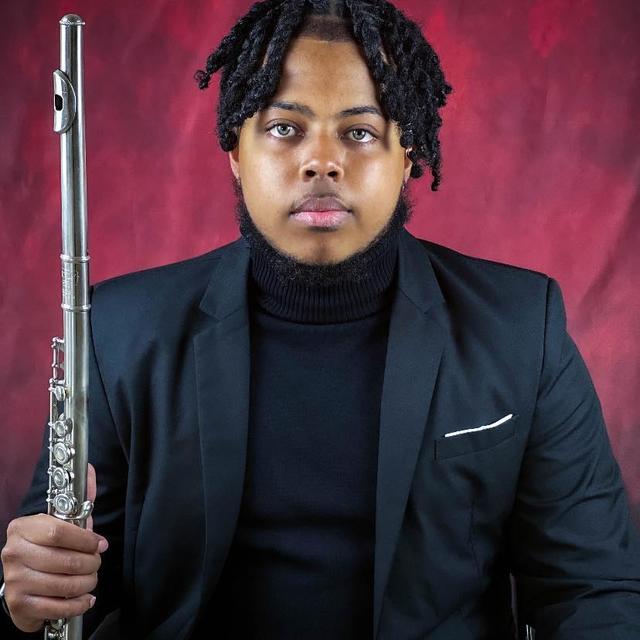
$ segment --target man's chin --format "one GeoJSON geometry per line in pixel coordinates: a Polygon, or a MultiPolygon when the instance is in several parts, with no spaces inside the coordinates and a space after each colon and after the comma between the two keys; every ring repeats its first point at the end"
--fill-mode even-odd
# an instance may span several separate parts
{"type": "MultiPolygon", "coordinates": [[[[379,255],[384,254],[397,238],[400,231],[411,218],[413,213],[412,206],[404,193],[400,194],[396,207],[386,226],[364,247],[355,251],[350,255],[340,260],[332,259],[328,253],[327,257],[311,258],[297,257],[278,248],[257,228],[245,203],[241,188],[236,185],[236,200],[235,217],[241,234],[249,243],[252,254],[259,253],[266,260],[281,282],[290,284],[295,283],[306,286],[326,286],[347,281],[355,282],[365,280],[370,276],[371,265],[379,255]]],[[[339,231],[329,229],[334,233],[339,231]]]]}

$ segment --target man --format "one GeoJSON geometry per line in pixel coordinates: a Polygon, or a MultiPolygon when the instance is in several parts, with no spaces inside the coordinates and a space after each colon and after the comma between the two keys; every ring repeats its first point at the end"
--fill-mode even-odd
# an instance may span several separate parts
{"type": "Polygon", "coordinates": [[[440,180],[439,110],[451,89],[420,29],[392,5],[381,1],[310,2],[268,0],[251,7],[196,76],[201,87],[224,65],[217,130],[236,181],[241,239],[193,260],[116,278],[95,287],[92,298],[90,454],[97,481],[94,531],[83,531],[41,514],[47,483],[45,449],[19,517],[12,521],[3,555],[7,603],[15,625],[36,632],[46,618],[85,613],[85,629],[96,637],[167,638],[353,638],[463,640],[514,637],[509,574],[517,581],[519,614],[543,639],[640,638],[640,540],[630,521],[626,498],[593,385],[567,329],[558,284],[543,274],[466,256],[410,235],[404,228],[411,212],[404,185],[430,168],[435,190],[440,180]]]}

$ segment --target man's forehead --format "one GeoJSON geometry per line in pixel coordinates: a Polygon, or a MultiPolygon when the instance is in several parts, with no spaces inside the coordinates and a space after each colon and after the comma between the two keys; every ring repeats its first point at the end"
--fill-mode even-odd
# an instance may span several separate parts
{"type": "Polygon", "coordinates": [[[362,104],[373,104],[378,107],[378,91],[365,57],[354,42],[333,43],[307,38],[297,38],[288,51],[282,66],[275,99],[311,104],[314,109],[334,111],[350,106],[362,104]]]}
{"type": "MultiPolygon", "coordinates": [[[[319,16],[311,15],[306,17],[292,39],[283,63],[277,94],[258,111],[263,115],[271,109],[283,109],[301,114],[312,119],[321,112],[331,118],[340,119],[359,114],[370,113],[387,120],[379,103],[373,79],[359,44],[353,35],[351,24],[348,20],[334,16],[319,16]],[[340,99],[331,107],[331,97],[326,93],[336,94],[330,90],[340,88],[340,99]],[[318,76],[315,67],[319,60],[324,60],[323,67],[326,71],[318,76]],[[351,60],[358,59],[356,67],[346,63],[345,51],[351,60]],[[322,91],[322,104],[310,98],[322,91]],[[324,78],[317,89],[315,81],[318,77],[324,78]],[[350,95],[344,101],[346,86],[350,95]],[[333,44],[338,46],[340,51],[333,51],[333,44]],[[350,54],[357,51],[355,58],[350,54]],[[347,44],[349,49],[342,49],[347,44]],[[326,58],[331,58],[330,65],[326,58]]],[[[387,58],[381,50],[385,63],[387,58]]]]}

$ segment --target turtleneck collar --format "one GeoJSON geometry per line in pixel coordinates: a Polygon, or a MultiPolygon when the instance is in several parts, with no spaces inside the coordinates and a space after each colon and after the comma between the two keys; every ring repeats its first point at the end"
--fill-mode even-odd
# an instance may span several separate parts
{"type": "Polygon", "coordinates": [[[400,190],[395,208],[386,226],[366,248],[335,264],[320,265],[303,263],[276,248],[255,225],[246,205],[239,182],[235,186],[237,201],[235,215],[242,235],[250,252],[249,302],[253,309],[261,309],[274,316],[297,323],[336,323],[357,320],[373,314],[390,305],[395,291],[400,236],[413,214],[413,206],[404,188],[400,190]]]}
{"type": "Polygon", "coordinates": [[[392,302],[398,250],[398,233],[394,232],[382,238],[357,257],[369,264],[365,273],[356,278],[349,278],[348,260],[341,278],[317,284],[299,283],[282,275],[274,258],[275,250],[268,246],[252,245],[250,251],[251,259],[250,298],[252,304],[272,315],[294,322],[307,323],[337,323],[361,319],[383,309],[392,302]]]}

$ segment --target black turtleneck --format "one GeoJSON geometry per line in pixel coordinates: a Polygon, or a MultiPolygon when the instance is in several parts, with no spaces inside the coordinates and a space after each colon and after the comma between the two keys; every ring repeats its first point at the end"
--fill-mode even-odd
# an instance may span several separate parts
{"type": "Polygon", "coordinates": [[[395,289],[397,236],[389,243],[373,245],[365,256],[370,262],[366,277],[314,286],[284,281],[267,255],[253,247],[251,254],[250,304],[251,324],[251,385],[250,418],[244,491],[235,537],[220,579],[208,625],[215,637],[230,638],[353,640],[372,637],[374,535],[379,414],[391,303],[395,289]]]}
{"type": "Polygon", "coordinates": [[[251,270],[250,293],[252,302],[256,308],[291,323],[341,323],[360,319],[377,312],[389,305],[393,294],[392,280],[394,275],[397,258],[398,237],[394,235],[373,246],[362,255],[370,261],[366,273],[359,281],[351,281],[346,277],[332,284],[310,286],[293,281],[288,282],[274,269],[269,255],[253,247],[251,253],[251,270]]]}

